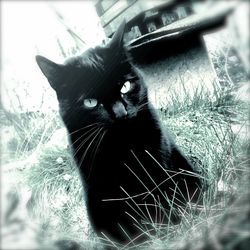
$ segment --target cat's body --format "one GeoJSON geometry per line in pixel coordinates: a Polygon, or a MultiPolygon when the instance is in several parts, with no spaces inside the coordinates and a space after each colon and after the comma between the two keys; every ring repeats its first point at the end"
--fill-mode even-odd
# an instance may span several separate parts
{"type": "Polygon", "coordinates": [[[48,79],[52,87],[56,90],[62,118],[68,130],[74,156],[80,171],[86,191],[86,201],[88,213],[92,226],[99,235],[104,234],[108,237],[120,243],[125,243],[143,233],[137,226],[151,230],[152,227],[142,224],[152,220],[157,223],[166,222],[168,218],[171,205],[173,201],[180,205],[187,198],[192,196],[200,185],[199,179],[189,174],[193,171],[192,166],[181,153],[167,132],[163,130],[154,109],[148,101],[147,89],[141,77],[128,60],[124,52],[122,39],[124,30],[123,24],[116,33],[111,42],[105,47],[99,47],[91,49],[79,56],[66,61],[65,65],[58,65],[38,55],[37,61],[41,69],[48,79]],[[188,175],[175,173],[183,170],[188,171],[188,175]],[[160,209],[161,205],[165,209],[160,209]]]}

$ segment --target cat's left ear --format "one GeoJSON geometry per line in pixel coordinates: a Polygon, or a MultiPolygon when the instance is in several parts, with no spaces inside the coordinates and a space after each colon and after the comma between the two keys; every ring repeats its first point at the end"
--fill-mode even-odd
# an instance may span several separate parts
{"type": "Polygon", "coordinates": [[[123,47],[123,39],[126,27],[126,22],[124,19],[123,21],[120,25],[118,29],[114,34],[111,40],[108,45],[109,48],[114,49],[122,49],[123,47]]]}
{"type": "Polygon", "coordinates": [[[63,65],[58,64],[42,56],[38,55],[37,54],[36,59],[37,63],[39,67],[43,73],[47,78],[51,86],[54,90],[57,90],[59,84],[59,80],[63,72],[63,65]]]}

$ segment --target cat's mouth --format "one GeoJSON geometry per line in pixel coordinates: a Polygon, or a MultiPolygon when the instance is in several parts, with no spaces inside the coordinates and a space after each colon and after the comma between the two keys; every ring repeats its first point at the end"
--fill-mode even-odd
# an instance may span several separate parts
{"type": "Polygon", "coordinates": [[[131,123],[131,119],[128,117],[123,117],[125,118],[114,119],[113,125],[116,126],[126,126],[131,123]]]}
{"type": "Polygon", "coordinates": [[[125,124],[133,122],[134,118],[137,116],[137,112],[135,111],[129,111],[131,112],[127,112],[126,115],[120,117],[116,117],[114,118],[114,122],[118,124],[123,124],[123,123],[125,124]]]}
{"type": "Polygon", "coordinates": [[[136,116],[126,115],[128,116],[125,116],[121,118],[113,118],[109,124],[108,128],[113,129],[123,130],[131,126],[133,126],[134,117],[136,116]]]}

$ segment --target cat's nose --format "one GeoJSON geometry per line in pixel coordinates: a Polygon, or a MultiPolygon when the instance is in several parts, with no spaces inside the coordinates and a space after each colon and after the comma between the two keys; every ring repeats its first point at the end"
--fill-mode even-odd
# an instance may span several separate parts
{"type": "Polygon", "coordinates": [[[121,101],[117,101],[113,104],[112,109],[116,119],[126,118],[128,113],[127,112],[127,111],[124,105],[121,101]]]}

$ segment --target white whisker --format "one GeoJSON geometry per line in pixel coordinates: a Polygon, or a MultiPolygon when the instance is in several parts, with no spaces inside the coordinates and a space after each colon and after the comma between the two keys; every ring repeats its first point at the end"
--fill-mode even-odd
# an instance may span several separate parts
{"type": "Polygon", "coordinates": [[[100,130],[98,130],[93,138],[89,144],[81,158],[79,165],[81,167],[82,164],[84,159],[86,156],[88,151],[95,140],[96,138],[102,130],[104,128],[97,128],[100,130]]]}

